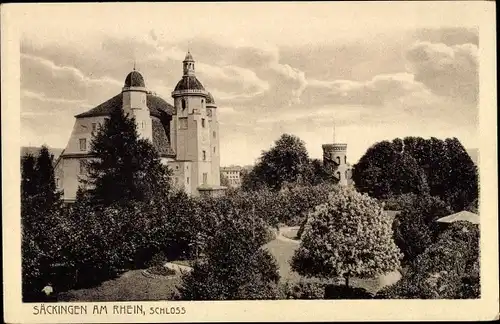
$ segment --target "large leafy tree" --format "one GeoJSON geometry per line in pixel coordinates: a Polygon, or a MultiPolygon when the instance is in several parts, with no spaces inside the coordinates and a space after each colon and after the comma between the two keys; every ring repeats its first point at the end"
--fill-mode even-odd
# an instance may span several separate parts
{"type": "Polygon", "coordinates": [[[207,212],[218,214],[216,225],[208,240],[204,255],[194,266],[191,272],[183,276],[183,281],[179,289],[178,299],[189,300],[237,300],[260,299],[275,299],[278,295],[278,286],[279,276],[276,261],[268,251],[261,247],[266,243],[266,227],[263,221],[255,218],[250,214],[240,210],[226,198],[215,203],[214,209],[207,212]]]}
{"type": "Polygon", "coordinates": [[[125,203],[132,201],[151,202],[164,200],[167,196],[170,188],[170,171],[161,162],[157,151],[149,140],[139,138],[136,128],[135,120],[127,115],[120,109],[115,109],[105,122],[104,127],[100,129],[92,140],[90,154],[93,158],[88,161],[87,177],[82,181],[88,189],[94,204],[100,204],[106,206],[119,202],[125,203]]]}
{"type": "Polygon", "coordinates": [[[407,137],[402,140],[398,138],[391,142],[385,141],[377,143],[367,150],[353,169],[353,179],[358,190],[368,194],[373,197],[384,199],[407,193],[424,194],[428,193],[433,196],[437,196],[451,205],[456,212],[470,207],[478,196],[478,178],[477,169],[461,143],[455,138],[443,140],[435,138],[425,139],[417,137],[407,137]]]}
{"type": "Polygon", "coordinates": [[[284,134],[275,142],[275,144],[271,149],[262,153],[260,160],[251,172],[249,176],[255,178],[254,183],[262,183],[273,190],[279,190],[286,183],[308,182],[307,176],[309,169],[309,157],[304,142],[294,135],[284,134]]]}
{"type": "Polygon", "coordinates": [[[292,268],[300,274],[308,277],[345,278],[345,284],[349,287],[349,279],[353,277],[371,277],[391,271],[399,267],[400,252],[393,240],[390,220],[376,200],[365,195],[360,194],[351,188],[337,187],[332,193],[324,204],[320,205],[310,214],[302,236],[301,242],[292,259],[292,268]]]}
{"type": "Polygon", "coordinates": [[[424,193],[428,191],[427,181],[422,170],[415,159],[403,149],[402,141],[397,139],[392,142],[384,141],[378,143],[369,148],[359,161],[353,168],[353,179],[357,189],[361,192],[367,192],[371,197],[386,199],[392,196],[397,195],[411,193],[424,193]]]}

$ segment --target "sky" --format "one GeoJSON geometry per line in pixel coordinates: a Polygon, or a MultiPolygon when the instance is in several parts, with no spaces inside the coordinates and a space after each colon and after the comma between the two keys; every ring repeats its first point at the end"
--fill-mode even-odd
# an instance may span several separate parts
{"type": "Polygon", "coordinates": [[[20,53],[21,113],[21,145],[30,146],[45,144],[55,148],[64,148],[72,130],[75,115],[90,109],[120,92],[127,74],[132,70],[134,63],[145,78],[146,86],[172,104],[171,92],[182,75],[182,61],[188,48],[195,59],[197,77],[213,95],[218,106],[220,126],[221,165],[251,164],[284,133],[296,135],[305,142],[311,158],[321,158],[321,144],[334,141],[348,144],[348,162],[355,163],[369,147],[379,141],[408,136],[447,138],[456,137],[468,148],[478,148],[478,56],[479,36],[472,15],[454,3],[332,3],[283,2],[279,3],[189,3],[60,5],[54,4],[21,6],[23,14],[19,16],[22,33],[20,53]]]}

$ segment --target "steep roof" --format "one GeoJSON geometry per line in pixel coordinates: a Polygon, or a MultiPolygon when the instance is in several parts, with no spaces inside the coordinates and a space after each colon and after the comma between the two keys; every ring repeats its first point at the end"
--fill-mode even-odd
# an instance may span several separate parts
{"type": "MultiPolygon", "coordinates": [[[[95,107],[83,113],[79,114],[75,116],[76,118],[89,117],[102,116],[106,116],[110,114],[112,110],[122,107],[122,93],[120,93],[106,101],[95,107]]],[[[157,117],[161,117],[162,114],[165,113],[172,116],[175,110],[173,106],[166,102],[165,100],[158,96],[148,93],[147,96],[147,105],[150,110],[150,114],[157,117]]]]}
{"type": "Polygon", "coordinates": [[[452,223],[458,221],[467,221],[474,224],[479,224],[480,220],[479,215],[476,214],[468,211],[462,211],[439,219],[438,218],[437,222],[444,223],[452,223]]]}
{"type": "MultiPolygon", "coordinates": [[[[149,93],[147,96],[147,105],[150,110],[150,115],[157,118],[152,118],[153,144],[161,156],[166,157],[174,157],[175,153],[170,144],[169,137],[170,130],[168,128],[168,124],[164,125],[161,121],[165,115],[170,116],[175,112],[174,107],[158,96],[149,93]]],[[[122,105],[122,94],[120,93],[101,104],[93,108],[88,111],[75,116],[77,118],[104,116],[108,116],[115,109],[121,109],[122,105]]]]}

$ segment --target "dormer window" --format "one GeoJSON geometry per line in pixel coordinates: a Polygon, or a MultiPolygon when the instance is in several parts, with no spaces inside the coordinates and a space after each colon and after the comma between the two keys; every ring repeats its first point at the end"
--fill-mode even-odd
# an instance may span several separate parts
{"type": "Polygon", "coordinates": [[[80,147],[80,151],[86,151],[87,149],[86,143],[86,139],[80,139],[79,141],[80,147]]]}

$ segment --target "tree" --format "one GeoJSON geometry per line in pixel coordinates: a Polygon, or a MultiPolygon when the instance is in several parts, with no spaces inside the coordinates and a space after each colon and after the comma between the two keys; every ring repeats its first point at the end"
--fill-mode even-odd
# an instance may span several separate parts
{"type": "Polygon", "coordinates": [[[403,253],[405,262],[411,262],[420,254],[434,242],[438,231],[437,225],[435,222],[438,218],[446,216],[452,213],[451,208],[444,202],[437,197],[433,197],[428,195],[413,196],[413,201],[404,207],[400,214],[396,216],[393,224],[394,236],[394,241],[403,253]]]}
{"type": "Polygon", "coordinates": [[[399,267],[400,253],[392,238],[391,225],[382,208],[373,198],[363,195],[348,187],[337,187],[330,195],[327,202],[317,207],[315,211],[310,214],[302,236],[301,242],[292,259],[292,269],[302,275],[310,277],[321,277],[330,278],[341,277],[345,278],[345,286],[349,287],[349,279],[353,277],[371,277],[391,271],[399,267]]]}
{"type": "Polygon", "coordinates": [[[438,240],[432,244],[410,264],[409,269],[400,281],[393,285],[386,288],[378,293],[381,298],[453,299],[460,298],[479,298],[480,294],[479,247],[479,226],[466,222],[455,222],[439,236],[438,240]]]}
{"type": "Polygon", "coordinates": [[[217,206],[219,218],[217,225],[208,239],[207,248],[202,259],[195,263],[192,271],[184,275],[182,283],[178,288],[179,293],[175,298],[185,300],[237,300],[260,299],[275,299],[278,295],[278,285],[279,277],[277,264],[272,255],[261,246],[265,243],[266,226],[264,222],[253,218],[251,214],[239,211],[229,200],[219,201],[217,206]]]}
{"type": "Polygon", "coordinates": [[[116,109],[111,114],[109,119],[105,121],[104,127],[100,129],[92,140],[90,154],[93,158],[88,161],[88,175],[82,181],[90,193],[94,204],[100,204],[108,206],[117,202],[140,201],[151,203],[160,201],[166,197],[170,189],[170,177],[171,173],[168,168],[161,163],[158,153],[150,141],[145,139],[139,139],[134,118],[130,118],[120,109],[116,109]]]}
{"type": "Polygon", "coordinates": [[[52,270],[54,263],[60,260],[63,243],[65,237],[64,228],[61,223],[64,218],[62,206],[61,195],[56,189],[53,164],[53,157],[46,146],[43,146],[36,158],[31,155],[27,155],[22,158],[21,183],[21,209],[23,272],[23,294],[27,296],[40,289],[39,285],[46,284],[52,270]]]}
{"type": "Polygon", "coordinates": [[[386,199],[392,196],[397,195],[411,193],[424,193],[428,191],[427,182],[423,171],[413,157],[402,148],[402,143],[400,139],[396,139],[392,142],[386,141],[380,142],[370,147],[353,168],[353,173],[352,177],[356,187],[360,192],[367,193],[371,196],[380,199],[386,199]]]}
{"type": "Polygon", "coordinates": [[[254,184],[246,187],[255,187],[255,185],[264,184],[273,190],[280,190],[285,183],[308,182],[307,176],[309,171],[309,160],[307,151],[304,142],[295,136],[287,134],[283,134],[275,143],[274,147],[269,150],[262,153],[260,160],[248,176],[254,179],[250,182],[254,184]]]}

